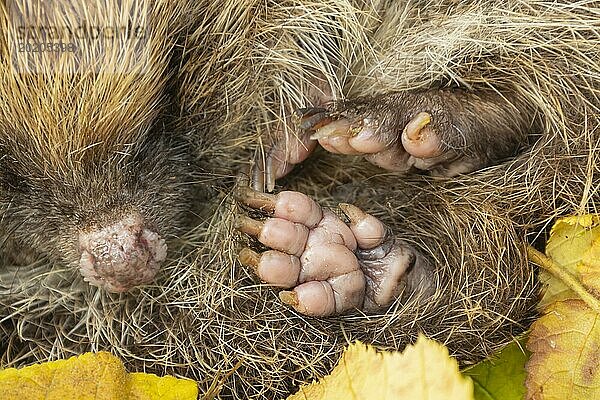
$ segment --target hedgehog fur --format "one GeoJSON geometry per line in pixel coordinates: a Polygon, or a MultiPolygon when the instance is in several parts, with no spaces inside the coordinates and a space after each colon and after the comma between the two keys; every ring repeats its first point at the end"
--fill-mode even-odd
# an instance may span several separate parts
{"type": "MultiPolygon", "coordinates": [[[[109,350],[123,357],[131,369],[180,374],[198,380],[203,391],[219,385],[222,398],[270,398],[286,396],[296,385],[327,373],[347,343],[359,339],[386,348],[401,349],[421,332],[446,344],[463,364],[482,359],[528,327],[538,293],[534,267],[528,263],[524,245],[543,239],[545,230],[557,216],[597,212],[600,169],[599,101],[600,75],[600,3],[591,1],[444,1],[302,1],[264,2],[238,1],[181,3],[188,13],[180,60],[172,80],[181,109],[174,117],[177,132],[194,138],[192,159],[200,159],[199,168],[215,177],[202,182],[203,189],[191,203],[201,202],[188,231],[178,235],[179,246],[154,284],[122,295],[110,295],[72,279],[72,270],[64,264],[39,260],[24,268],[5,261],[0,274],[0,340],[4,367],[61,357],[91,350],[109,350]],[[334,156],[319,152],[280,182],[282,186],[306,193],[328,207],[349,201],[376,215],[436,264],[437,291],[427,302],[417,297],[393,304],[383,315],[355,315],[327,318],[302,317],[280,303],[275,290],[261,284],[236,261],[240,237],[231,227],[238,209],[230,194],[234,176],[252,159],[259,159],[275,140],[293,140],[296,134],[287,117],[295,108],[313,104],[324,83],[336,100],[439,88],[510,91],[539,113],[543,134],[517,157],[477,172],[453,178],[435,178],[385,173],[357,158],[334,156]]],[[[55,121],[38,119],[44,125],[55,121]]]]}

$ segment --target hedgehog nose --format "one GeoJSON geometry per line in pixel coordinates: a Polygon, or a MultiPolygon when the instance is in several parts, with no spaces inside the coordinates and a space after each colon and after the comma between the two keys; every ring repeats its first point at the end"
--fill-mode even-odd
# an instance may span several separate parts
{"type": "Polygon", "coordinates": [[[79,242],[81,253],[79,268],[84,280],[95,286],[99,286],[110,292],[117,293],[126,291],[138,285],[146,284],[152,281],[166,257],[167,246],[164,240],[155,232],[145,227],[143,219],[137,212],[131,212],[109,226],[95,227],[79,233],[79,242]]]}

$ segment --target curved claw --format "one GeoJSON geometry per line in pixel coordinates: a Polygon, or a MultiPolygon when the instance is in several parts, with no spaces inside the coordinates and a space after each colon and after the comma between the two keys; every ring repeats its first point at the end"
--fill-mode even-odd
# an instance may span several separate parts
{"type": "Polygon", "coordinates": [[[263,229],[265,223],[261,221],[255,220],[246,216],[239,216],[235,222],[235,229],[243,233],[249,234],[254,237],[258,237],[261,233],[263,229]]]}
{"type": "Polygon", "coordinates": [[[271,194],[258,191],[248,186],[240,186],[236,188],[234,195],[235,199],[245,205],[258,210],[269,214],[273,214],[275,210],[276,200],[276,195],[271,194]]]}
{"type": "Polygon", "coordinates": [[[258,191],[264,191],[265,189],[266,173],[265,169],[260,167],[257,167],[253,169],[252,180],[252,188],[253,188],[258,191]]]}
{"type": "Polygon", "coordinates": [[[297,308],[300,304],[297,293],[293,291],[283,291],[279,292],[279,297],[282,302],[283,303],[294,308],[297,308]]]}
{"type": "Polygon", "coordinates": [[[300,108],[295,110],[292,117],[292,121],[299,129],[306,130],[316,130],[332,122],[333,118],[327,109],[316,107],[311,107],[307,108],[300,108]]]}
{"type": "Polygon", "coordinates": [[[245,246],[238,254],[238,258],[242,265],[251,267],[257,272],[260,260],[260,254],[245,246]]]}
{"type": "Polygon", "coordinates": [[[405,150],[416,158],[429,159],[439,156],[443,154],[440,138],[431,126],[432,118],[430,114],[426,112],[420,112],[406,125],[402,134],[401,140],[405,150]]]}
{"type": "Polygon", "coordinates": [[[246,186],[251,186],[255,190],[262,192],[265,190],[265,186],[268,182],[267,174],[270,169],[269,163],[270,165],[268,154],[265,158],[265,153],[261,151],[257,155],[250,163],[250,167],[249,176],[251,178],[246,186]]]}
{"type": "Polygon", "coordinates": [[[276,179],[286,175],[290,172],[294,165],[293,160],[286,159],[285,150],[280,149],[276,143],[268,149],[266,153],[262,152],[255,158],[259,159],[252,161],[251,173],[252,179],[249,185],[255,190],[261,192],[273,192],[275,188],[276,179]]]}
{"type": "Polygon", "coordinates": [[[359,208],[351,204],[344,203],[340,203],[339,206],[342,211],[348,218],[350,222],[349,226],[354,234],[358,244],[361,249],[373,249],[382,244],[386,237],[387,229],[385,225],[380,220],[365,212],[359,208]]]}

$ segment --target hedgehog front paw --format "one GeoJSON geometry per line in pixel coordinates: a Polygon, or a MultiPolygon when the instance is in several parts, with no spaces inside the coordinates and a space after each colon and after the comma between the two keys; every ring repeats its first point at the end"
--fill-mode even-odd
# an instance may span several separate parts
{"type": "MultiPolygon", "coordinates": [[[[270,192],[274,190],[276,180],[287,175],[295,166],[308,158],[317,146],[317,141],[311,138],[311,132],[304,129],[294,129],[298,126],[296,116],[291,107],[284,107],[286,116],[274,123],[272,135],[275,141],[265,147],[265,151],[258,155],[255,161],[251,178],[253,187],[257,190],[270,192]]],[[[333,92],[324,75],[312,70],[307,77],[308,84],[305,97],[310,104],[320,107],[333,101],[333,92]]]]}
{"type": "Polygon", "coordinates": [[[449,176],[471,172],[516,154],[517,150],[527,143],[527,134],[531,132],[535,118],[529,110],[513,104],[503,96],[496,93],[470,93],[458,90],[431,90],[426,92],[400,93],[343,102],[328,108],[307,108],[298,110],[298,127],[312,133],[311,138],[317,140],[328,152],[352,155],[362,154],[372,163],[388,170],[399,172],[407,172],[415,170],[429,171],[432,175],[449,176]]]}
{"type": "Polygon", "coordinates": [[[238,217],[236,229],[253,237],[271,249],[260,254],[248,248],[241,250],[239,257],[242,264],[252,267],[263,282],[288,290],[280,292],[280,299],[303,314],[320,317],[342,314],[355,309],[373,312],[386,308],[402,293],[406,285],[404,279],[407,272],[416,267],[421,269],[423,260],[412,248],[394,239],[382,222],[351,204],[341,204],[340,207],[350,221],[349,226],[332,212],[322,208],[309,197],[299,192],[285,191],[276,195],[257,192],[245,186],[238,190],[237,196],[240,202],[253,209],[269,216],[266,220],[258,220],[245,216],[238,217]]]}
{"type": "MultiPolygon", "coordinates": [[[[288,139],[282,134],[282,138],[266,149],[265,153],[259,153],[255,159],[251,174],[251,183],[253,188],[259,191],[264,191],[273,192],[276,180],[285,176],[298,164],[307,159],[317,146],[317,141],[310,138],[311,134],[304,132],[300,133],[288,139]]],[[[287,126],[293,126],[289,122],[287,126]]]]}

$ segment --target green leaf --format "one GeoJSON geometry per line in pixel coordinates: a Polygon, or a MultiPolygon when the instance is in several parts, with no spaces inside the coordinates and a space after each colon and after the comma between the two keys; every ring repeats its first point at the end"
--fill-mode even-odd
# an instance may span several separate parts
{"type": "Polygon", "coordinates": [[[523,400],[526,390],[524,385],[526,376],[525,365],[528,355],[522,344],[518,342],[514,342],[505,347],[498,353],[489,359],[478,364],[464,371],[464,375],[471,377],[474,385],[474,396],[476,400],[523,400]]]}

